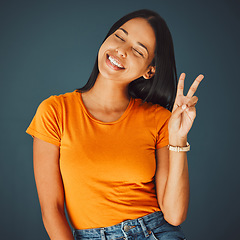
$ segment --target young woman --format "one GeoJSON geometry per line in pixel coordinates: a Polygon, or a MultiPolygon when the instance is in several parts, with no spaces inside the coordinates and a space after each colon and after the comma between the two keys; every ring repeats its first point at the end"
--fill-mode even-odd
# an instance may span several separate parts
{"type": "Polygon", "coordinates": [[[33,119],[26,132],[34,137],[33,148],[34,172],[44,225],[51,239],[58,240],[89,239],[186,239],[180,225],[186,219],[189,200],[189,182],[187,158],[189,147],[187,136],[196,116],[195,106],[198,100],[194,94],[204,75],[198,75],[185,97],[183,93],[185,74],[181,74],[177,84],[177,78],[172,38],[165,21],[155,12],[144,9],[127,14],[113,25],[100,47],[93,71],[86,85],[79,89],[59,95],[53,95],[41,102],[33,119]],[[73,228],[73,233],[67,221],[64,210],[65,203],[70,222],[73,228]]]}

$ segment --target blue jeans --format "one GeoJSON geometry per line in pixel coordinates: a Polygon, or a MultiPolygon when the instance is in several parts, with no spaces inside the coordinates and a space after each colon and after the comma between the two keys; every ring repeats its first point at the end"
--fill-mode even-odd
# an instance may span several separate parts
{"type": "Polygon", "coordinates": [[[174,226],[170,224],[165,220],[161,211],[158,211],[153,213],[148,214],[142,217],[131,220],[126,220],[122,222],[112,226],[99,228],[85,229],[80,230],[76,229],[73,229],[73,235],[75,240],[84,239],[114,240],[142,240],[146,239],[153,240],[182,240],[186,239],[186,238],[180,226],[174,226]]]}

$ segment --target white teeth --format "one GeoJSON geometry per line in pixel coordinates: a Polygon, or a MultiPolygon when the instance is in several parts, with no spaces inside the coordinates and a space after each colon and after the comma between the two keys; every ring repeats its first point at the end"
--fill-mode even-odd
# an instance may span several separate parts
{"type": "Polygon", "coordinates": [[[119,63],[114,60],[116,59],[114,59],[110,56],[109,55],[109,59],[111,63],[121,68],[123,68],[119,63]]]}

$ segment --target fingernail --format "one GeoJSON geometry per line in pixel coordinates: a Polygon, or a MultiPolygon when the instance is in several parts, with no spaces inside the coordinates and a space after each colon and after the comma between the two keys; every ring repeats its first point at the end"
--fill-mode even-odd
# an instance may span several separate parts
{"type": "Polygon", "coordinates": [[[183,106],[182,104],[182,106],[183,111],[186,107],[185,103],[183,106]]]}

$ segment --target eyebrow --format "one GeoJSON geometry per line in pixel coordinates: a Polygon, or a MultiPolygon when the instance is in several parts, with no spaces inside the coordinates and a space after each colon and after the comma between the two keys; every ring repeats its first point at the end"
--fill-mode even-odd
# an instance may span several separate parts
{"type": "MultiPolygon", "coordinates": [[[[139,42],[137,42],[139,45],[146,49],[146,50],[148,54],[149,56],[149,54],[148,50],[146,46],[139,42]]],[[[118,29],[122,30],[127,36],[128,34],[128,33],[125,29],[121,28],[118,29]]]]}

